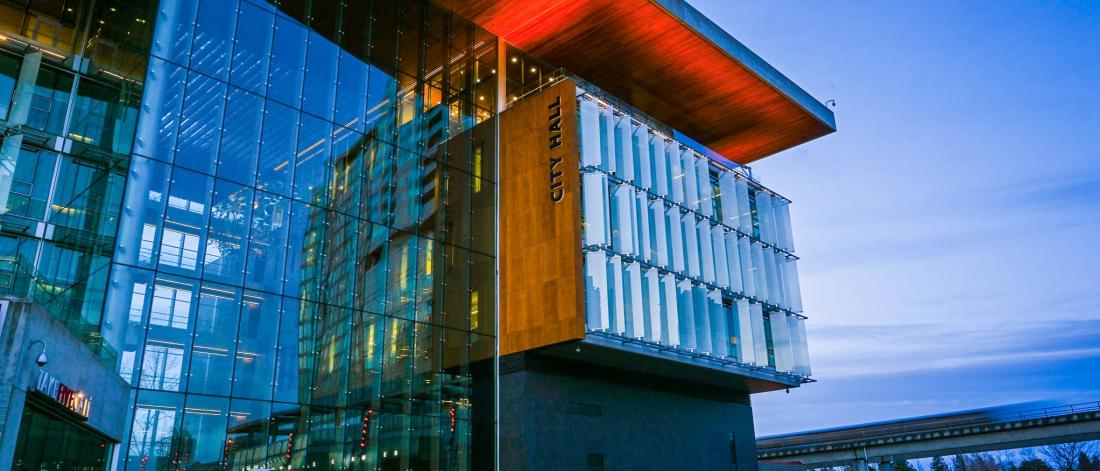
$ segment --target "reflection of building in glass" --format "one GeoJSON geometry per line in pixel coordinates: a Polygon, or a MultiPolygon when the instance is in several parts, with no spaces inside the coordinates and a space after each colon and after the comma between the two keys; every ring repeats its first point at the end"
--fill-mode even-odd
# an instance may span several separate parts
{"type": "MultiPolygon", "coordinates": [[[[109,259],[113,251],[115,228],[124,180],[124,170],[138,111],[142,85],[119,74],[131,74],[142,67],[143,57],[101,64],[92,62],[80,71],[71,70],[74,63],[87,60],[71,54],[71,44],[60,39],[87,34],[110,35],[119,31],[78,32],[55,24],[45,46],[19,34],[6,35],[0,43],[0,92],[5,98],[0,106],[0,162],[0,256],[4,256],[0,293],[35,299],[68,324],[75,334],[95,345],[109,259]]],[[[43,13],[10,11],[11,19],[22,17],[43,20],[35,27],[46,27],[43,13]]],[[[44,38],[44,30],[31,29],[31,37],[44,38]]],[[[92,14],[101,19],[105,12],[98,10],[92,14]]]]}
{"type": "MultiPolygon", "coordinates": [[[[140,246],[142,250],[121,256],[115,278],[144,277],[109,300],[133,306],[136,329],[161,310],[177,314],[171,330],[151,328],[144,338],[126,342],[120,329],[106,334],[120,346],[123,373],[139,369],[136,414],[159,426],[135,426],[128,454],[132,467],[186,459],[196,465],[223,462],[235,466],[300,466],[320,462],[401,467],[439,462],[441,445],[467,447],[468,438],[440,442],[439,423],[470,419],[468,412],[449,409],[470,403],[464,372],[442,369],[443,293],[435,287],[436,273],[451,267],[469,276],[471,238],[436,227],[443,184],[455,205],[470,211],[471,161],[467,149],[444,142],[469,142],[469,128],[488,117],[468,98],[474,89],[453,89],[443,70],[406,70],[350,52],[283,13],[243,2],[238,9],[216,13],[237,17],[237,28],[199,19],[198,24],[230,29],[204,35],[201,30],[163,32],[166,48],[160,56],[155,42],[151,75],[160,80],[150,116],[167,116],[140,128],[134,166],[147,165],[148,180],[133,178],[128,202],[141,209],[122,226],[142,227],[143,240],[120,241],[120,247],[140,246]],[[233,37],[232,44],[214,42],[204,45],[242,51],[229,60],[228,74],[205,62],[223,60],[205,52],[196,58],[197,40],[233,37]],[[272,40],[253,44],[243,39],[274,27],[272,40]],[[179,40],[192,41],[190,57],[169,52],[179,40]],[[240,57],[271,57],[266,63],[234,66],[240,57]],[[207,437],[194,443],[171,438],[187,435],[207,437]],[[144,445],[176,440],[171,448],[144,445]],[[153,285],[151,304],[141,293],[153,285]],[[352,442],[363,450],[348,454],[352,442]]],[[[493,41],[473,49],[473,26],[455,21],[467,44],[452,44],[447,70],[493,82],[492,74],[477,67],[476,56],[492,53],[493,41]]],[[[161,9],[188,26],[187,14],[204,14],[205,2],[195,11],[161,9]]],[[[377,39],[385,21],[370,24],[377,39]]],[[[371,54],[385,54],[380,45],[371,54]]]]}

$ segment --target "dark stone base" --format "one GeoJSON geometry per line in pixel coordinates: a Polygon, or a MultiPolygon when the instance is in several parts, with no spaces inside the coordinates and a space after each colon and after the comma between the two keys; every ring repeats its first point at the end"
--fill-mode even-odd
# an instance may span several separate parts
{"type": "Polygon", "coordinates": [[[757,467],[751,406],[747,392],[724,389],[607,368],[528,352],[501,358],[500,396],[501,470],[726,470],[755,471],[757,467]]]}

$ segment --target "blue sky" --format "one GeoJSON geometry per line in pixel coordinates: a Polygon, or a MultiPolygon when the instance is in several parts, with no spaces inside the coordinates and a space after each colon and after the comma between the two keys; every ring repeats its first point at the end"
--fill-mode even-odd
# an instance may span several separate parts
{"type": "Polygon", "coordinates": [[[763,435],[1033,400],[1100,401],[1100,2],[770,1],[689,0],[697,8],[820,100],[836,99],[837,133],[755,163],[754,172],[765,184],[793,200],[792,212],[816,383],[796,390],[753,396],[757,434],[763,435]]]}

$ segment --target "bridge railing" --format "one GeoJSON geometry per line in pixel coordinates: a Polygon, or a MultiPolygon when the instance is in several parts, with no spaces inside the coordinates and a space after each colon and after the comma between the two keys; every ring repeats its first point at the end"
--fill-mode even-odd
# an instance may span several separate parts
{"type": "Polygon", "coordinates": [[[1100,412],[1100,401],[1095,402],[1091,402],[1060,406],[1056,406],[1029,410],[1021,411],[1018,413],[1019,420],[1027,420],[1032,419],[1047,418],[1078,413],[1095,412],[1100,412]]]}
{"type": "Polygon", "coordinates": [[[817,445],[916,433],[937,431],[977,425],[986,425],[1024,420],[1042,419],[1081,413],[1100,412],[1100,401],[1068,405],[1019,410],[1011,407],[996,408],[1000,410],[984,410],[940,417],[926,418],[909,422],[874,424],[849,428],[788,436],[765,438],[757,441],[758,450],[804,446],[812,444],[817,445]]]}

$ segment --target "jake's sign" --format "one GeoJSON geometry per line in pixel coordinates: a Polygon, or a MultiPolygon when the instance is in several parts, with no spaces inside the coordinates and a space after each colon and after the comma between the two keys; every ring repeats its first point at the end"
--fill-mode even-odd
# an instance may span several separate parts
{"type": "Polygon", "coordinates": [[[34,387],[35,390],[47,396],[61,404],[65,408],[85,418],[89,418],[91,403],[91,398],[82,391],[71,388],[50,375],[45,371],[41,369],[34,387]]]}
{"type": "Polygon", "coordinates": [[[550,198],[554,203],[561,202],[565,195],[563,180],[563,171],[558,167],[562,164],[564,157],[560,150],[562,146],[562,119],[561,96],[559,95],[548,105],[549,113],[548,123],[549,139],[550,198]]]}

